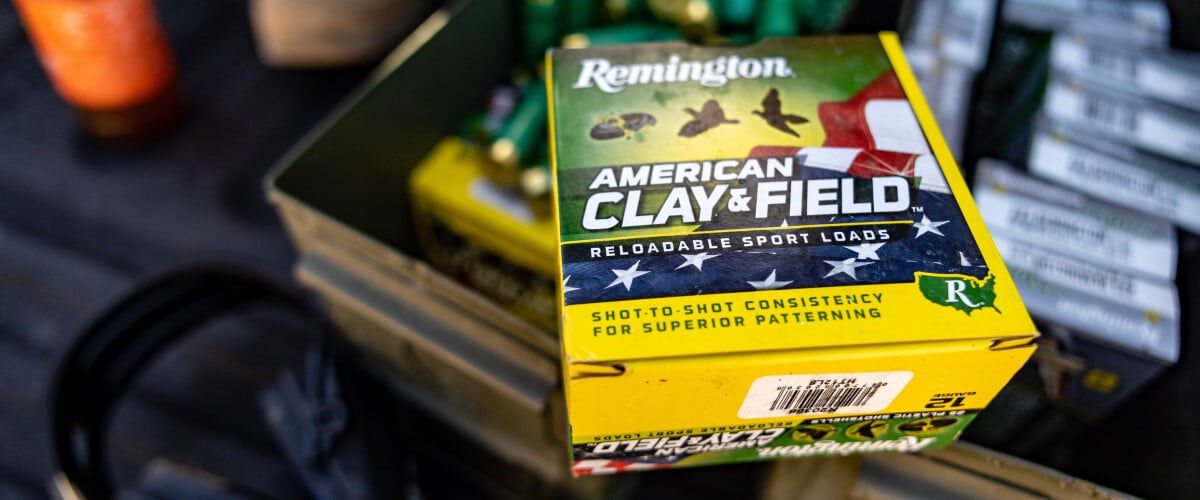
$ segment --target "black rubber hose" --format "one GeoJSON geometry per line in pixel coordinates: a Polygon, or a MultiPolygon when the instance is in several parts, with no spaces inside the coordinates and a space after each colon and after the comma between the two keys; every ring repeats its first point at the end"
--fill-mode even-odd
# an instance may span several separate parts
{"type": "Polygon", "coordinates": [[[123,298],[87,326],[59,363],[51,385],[49,408],[55,465],[76,491],[88,499],[108,499],[115,495],[106,451],[106,434],[112,412],[118,399],[128,385],[165,348],[212,319],[254,307],[282,306],[325,326],[323,316],[313,304],[293,288],[276,282],[256,271],[225,264],[200,264],[178,269],[157,278],[123,298]]]}

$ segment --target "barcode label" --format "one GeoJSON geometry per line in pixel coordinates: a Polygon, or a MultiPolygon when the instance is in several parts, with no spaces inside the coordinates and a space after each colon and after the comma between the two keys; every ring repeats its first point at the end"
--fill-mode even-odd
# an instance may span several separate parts
{"type": "Polygon", "coordinates": [[[850,385],[854,379],[838,380],[829,386],[807,387],[783,386],[777,387],[778,395],[770,407],[771,411],[785,409],[792,413],[807,413],[836,411],[836,409],[851,407],[861,407],[874,396],[880,387],[887,384],[883,382],[876,382],[865,386],[859,385],[850,385]]]}
{"type": "Polygon", "coordinates": [[[1142,102],[1091,90],[1085,91],[1075,85],[1052,81],[1049,85],[1043,103],[1043,110],[1048,117],[1072,126],[1076,125],[1120,141],[1186,162],[1193,162],[1200,153],[1200,126],[1190,113],[1147,105],[1142,102]]]}
{"type": "Polygon", "coordinates": [[[1087,62],[1091,69],[1097,72],[1105,74],[1125,81],[1136,82],[1137,76],[1137,60],[1131,57],[1121,54],[1097,48],[1091,48],[1087,53],[1087,62]]]}
{"type": "Polygon", "coordinates": [[[1137,111],[1133,108],[1122,104],[1104,100],[1103,97],[1088,95],[1082,100],[1080,110],[1083,119],[1095,122],[1118,133],[1125,133],[1136,134],[1138,126],[1137,117],[1137,111]]]}
{"type": "Polygon", "coordinates": [[[834,374],[778,375],[761,377],[753,383],[737,415],[743,419],[800,415],[868,413],[881,411],[889,405],[912,378],[912,372],[897,372],[838,373],[834,374]]]}
{"type": "Polygon", "coordinates": [[[1111,50],[1094,42],[1085,42],[1077,37],[1063,36],[1054,38],[1051,53],[1051,61],[1052,71],[1063,71],[1077,77],[1098,81],[1104,84],[1140,93],[1137,87],[1139,76],[1139,60],[1127,52],[1111,50]]]}

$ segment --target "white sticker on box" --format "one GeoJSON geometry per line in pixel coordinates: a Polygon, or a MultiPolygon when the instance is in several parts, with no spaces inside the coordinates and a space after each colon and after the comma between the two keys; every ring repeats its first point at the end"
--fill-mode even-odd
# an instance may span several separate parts
{"type": "Polygon", "coordinates": [[[853,414],[878,412],[887,408],[912,378],[913,373],[908,371],[881,372],[778,375],[763,376],[753,382],[738,413],[739,417],[745,419],[821,414],[853,414]]]}
{"type": "Polygon", "coordinates": [[[536,216],[522,199],[488,180],[480,178],[471,182],[468,189],[472,198],[522,223],[531,224],[535,221],[536,216]]]}

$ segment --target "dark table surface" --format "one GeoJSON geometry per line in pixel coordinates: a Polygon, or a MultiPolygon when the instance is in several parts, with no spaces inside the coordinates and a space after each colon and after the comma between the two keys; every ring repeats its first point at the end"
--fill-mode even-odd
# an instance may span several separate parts
{"type": "MultiPolygon", "coordinates": [[[[115,150],[97,145],[79,134],[69,108],[52,92],[10,3],[0,1],[0,498],[44,498],[51,468],[45,404],[49,373],[78,330],[89,318],[141,281],[180,263],[199,260],[235,261],[286,278],[294,255],[275,215],[263,199],[260,180],[269,167],[364,77],[370,68],[318,72],[271,70],[256,58],[244,1],[198,2],[162,0],[158,6],[180,64],[180,76],[192,109],[186,122],[164,141],[137,150],[115,150]]],[[[129,481],[149,458],[162,456],[225,476],[268,496],[295,497],[300,492],[279,458],[255,404],[256,392],[285,368],[297,366],[308,341],[300,326],[269,317],[249,317],[214,323],[160,361],[120,408],[113,429],[113,459],[118,476],[129,481]]],[[[1093,426],[1067,447],[1043,458],[1070,473],[1136,494],[1157,497],[1200,496],[1200,412],[1196,411],[1197,343],[1186,337],[1181,363],[1122,410],[1093,426]]],[[[1185,264],[1180,284],[1187,298],[1196,282],[1194,264],[1185,264]]]]}
{"type": "MultiPolygon", "coordinates": [[[[329,71],[287,71],[268,68],[257,59],[244,1],[192,2],[165,0],[156,3],[179,62],[179,74],[191,108],[183,125],[163,141],[138,149],[111,149],[94,143],[79,133],[70,109],[53,93],[10,2],[0,2],[0,498],[44,498],[50,465],[45,402],[49,374],[81,325],[140,281],[184,262],[220,260],[238,262],[286,279],[294,256],[285,235],[262,193],[261,179],[272,164],[360,81],[370,68],[329,71]]],[[[280,370],[298,364],[308,340],[301,328],[269,318],[250,318],[215,322],[163,357],[119,408],[112,433],[112,453],[117,474],[128,480],[151,457],[162,456],[233,478],[273,497],[297,496],[255,403],[256,390],[274,379],[280,370]]]]}

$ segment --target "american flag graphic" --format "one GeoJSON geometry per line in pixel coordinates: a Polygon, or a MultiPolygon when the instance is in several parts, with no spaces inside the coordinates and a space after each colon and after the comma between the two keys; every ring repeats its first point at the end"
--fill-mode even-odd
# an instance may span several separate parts
{"type": "MultiPolygon", "coordinates": [[[[822,103],[817,110],[827,138],[819,147],[758,146],[748,153],[753,157],[795,156],[799,168],[793,180],[857,177],[900,176],[912,178],[916,186],[912,212],[882,215],[852,215],[788,218],[782,205],[767,219],[753,218],[751,213],[723,211],[712,222],[695,229],[697,238],[715,235],[709,231],[749,228],[772,228],[851,223],[901,221],[905,224],[885,226],[905,237],[888,243],[858,240],[803,246],[732,250],[706,249],[670,254],[627,255],[608,258],[570,258],[564,249],[565,303],[572,304],[688,295],[865,284],[912,282],[916,271],[961,274],[983,279],[989,271],[894,73],[887,72],[846,101],[822,103]]],[[[573,245],[631,245],[637,239],[609,242],[577,243],[573,245]]],[[[741,182],[753,192],[758,181],[748,178],[741,182]]],[[[737,232],[719,234],[737,236],[737,232]]]]}

